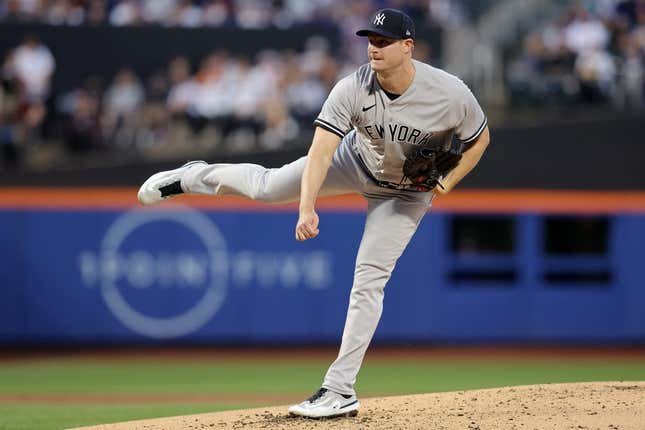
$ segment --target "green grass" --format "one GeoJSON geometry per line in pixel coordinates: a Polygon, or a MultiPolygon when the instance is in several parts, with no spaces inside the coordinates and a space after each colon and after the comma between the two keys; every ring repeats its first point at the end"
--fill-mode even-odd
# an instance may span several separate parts
{"type": "Polygon", "coordinates": [[[444,362],[408,365],[365,366],[356,387],[362,392],[378,394],[396,394],[450,391],[545,383],[621,380],[645,380],[645,362],[611,362],[603,363],[557,362],[483,363],[475,361],[469,362],[448,363],[444,362]]]}
{"type": "MultiPolygon", "coordinates": [[[[285,362],[279,361],[192,361],[153,362],[101,361],[56,360],[6,363],[0,364],[0,395],[23,394],[152,394],[267,394],[306,396],[317,388],[329,362],[322,360],[285,362]]],[[[359,377],[357,388],[361,396],[389,395],[484,388],[524,384],[614,380],[645,380],[645,361],[562,361],[510,362],[473,361],[367,361],[359,377]]],[[[0,430],[44,430],[152,417],[197,413],[254,406],[251,404],[174,404],[102,405],[0,404],[0,430]]]]}
{"type": "Polygon", "coordinates": [[[184,405],[179,404],[175,405],[144,404],[140,405],[81,405],[72,407],[57,405],[0,405],[0,430],[43,430],[68,428],[81,426],[159,417],[211,412],[241,407],[241,405],[225,404],[216,406],[196,404],[184,405]]]}

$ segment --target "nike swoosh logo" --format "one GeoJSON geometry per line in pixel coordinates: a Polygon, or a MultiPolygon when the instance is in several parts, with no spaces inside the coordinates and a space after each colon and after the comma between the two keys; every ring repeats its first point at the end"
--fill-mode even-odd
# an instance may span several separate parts
{"type": "Polygon", "coordinates": [[[363,107],[362,110],[364,112],[365,112],[376,106],[376,104],[373,105],[366,108],[367,107],[363,107]]]}
{"type": "Polygon", "coordinates": [[[340,409],[343,409],[352,405],[356,404],[359,401],[357,400],[354,401],[341,407],[340,409]]]}

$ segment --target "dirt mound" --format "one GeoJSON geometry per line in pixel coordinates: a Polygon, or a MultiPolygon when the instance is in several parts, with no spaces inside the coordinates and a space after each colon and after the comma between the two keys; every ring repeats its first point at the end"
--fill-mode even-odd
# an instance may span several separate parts
{"type": "Polygon", "coordinates": [[[434,429],[453,430],[524,429],[596,429],[645,430],[645,382],[598,382],[592,383],[532,385],[481,390],[363,399],[358,417],[317,420],[288,417],[285,406],[232,411],[137,421],[88,427],[83,430],[165,430],[186,429],[190,430],[209,429],[328,429],[434,429]]]}

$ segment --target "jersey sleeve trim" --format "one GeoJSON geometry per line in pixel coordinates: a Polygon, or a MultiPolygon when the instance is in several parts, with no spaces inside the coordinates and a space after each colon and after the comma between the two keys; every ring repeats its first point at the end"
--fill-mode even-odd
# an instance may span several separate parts
{"type": "Polygon", "coordinates": [[[458,139],[463,143],[468,143],[472,142],[478,138],[483,131],[487,125],[487,118],[485,117],[482,123],[475,133],[470,137],[466,139],[458,139]]]}
{"type": "Polygon", "coordinates": [[[337,127],[319,118],[318,118],[314,121],[314,125],[320,126],[320,127],[337,135],[341,138],[342,138],[347,134],[341,130],[337,127]]]}

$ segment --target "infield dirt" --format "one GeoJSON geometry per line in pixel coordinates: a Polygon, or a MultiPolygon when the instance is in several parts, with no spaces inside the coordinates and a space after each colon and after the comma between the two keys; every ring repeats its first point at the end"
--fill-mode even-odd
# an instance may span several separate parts
{"type": "Polygon", "coordinates": [[[479,390],[364,399],[358,417],[317,420],[289,417],[284,406],[231,411],[117,423],[81,428],[85,430],[148,430],[251,429],[283,429],[287,430],[304,429],[430,429],[443,430],[562,429],[645,430],[645,382],[596,382],[592,383],[534,385],[479,390]]]}

